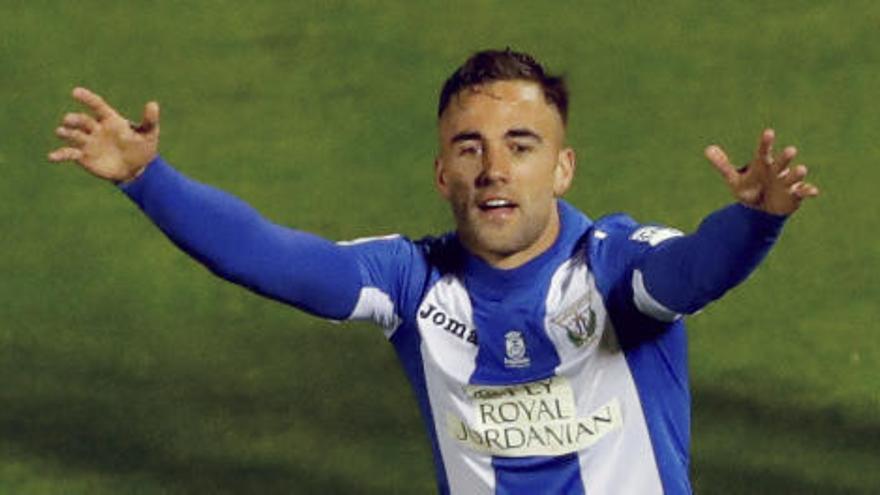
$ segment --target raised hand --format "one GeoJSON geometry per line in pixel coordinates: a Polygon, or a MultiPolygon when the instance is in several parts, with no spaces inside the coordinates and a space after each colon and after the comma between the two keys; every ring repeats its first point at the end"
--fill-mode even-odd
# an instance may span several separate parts
{"type": "Polygon", "coordinates": [[[142,122],[137,126],[122,116],[102,98],[88,89],[77,87],[72,92],[73,98],[88,107],[92,113],[69,113],[64,116],[60,127],[56,128],[56,135],[67,142],[67,146],[59,148],[49,153],[48,158],[52,162],[75,161],[89,172],[98,177],[116,182],[124,182],[137,177],[158,154],[159,126],[159,107],[157,102],[150,102],[145,105],[142,122]]]}
{"type": "Polygon", "coordinates": [[[780,215],[788,215],[797,210],[804,199],[818,196],[819,190],[816,186],[804,181],[808,171],[805,165],[789,166],[797,154],[797,150],[792,146],[787,147],[774,157],[772,146],[776,135],[772,129],[766,129],[762,134],[755,157],[747,166],[738,169],[731,164],[726,153],[718,145],[712,145],[706,148],[705,155],[722,176],[736,199],[744,205],[770,213],[780,215]]]}

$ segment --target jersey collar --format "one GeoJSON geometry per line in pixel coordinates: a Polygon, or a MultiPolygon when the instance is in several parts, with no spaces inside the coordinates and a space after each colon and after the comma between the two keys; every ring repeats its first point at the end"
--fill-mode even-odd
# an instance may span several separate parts
{"type": "Polygon", "coordinates": [[[584,233],[592,223],[589,218],[565,201],[558,199],[557,205],[560,221],[560,232],[553,244],[544,252],[520,266],[512,269],[502,269],[494,267],[468,251],[457,241],[463,253],[465,280],[467,285],[495,299],[501,299],[513,289],[534,285],[546,271],[554,271],[559,264],[572,255],[584,233]]]}

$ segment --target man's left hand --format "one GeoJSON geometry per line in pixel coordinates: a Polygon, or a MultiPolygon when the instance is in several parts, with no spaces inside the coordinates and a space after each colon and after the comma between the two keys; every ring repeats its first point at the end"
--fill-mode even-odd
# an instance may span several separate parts
{"type": "Polygon", "coordinates": [[[706,148],[705,155],[723,177],[734,196],[741,204],[769,213],[779,215],[789,215],[796,211],[804,199],[818,196],[820,190],[814,185],[804,181],[807,174],[807,167],[803,164],[789,166],[797,154],[796,148],[792,146],[787,147],[780,153],[774,156],[772,146],[776,135],[772,129],[766,129],[763,133],[754,158],[747,166],[738,169],[731,164],[726,153],[718,145],[712,145],[706,148]]]}

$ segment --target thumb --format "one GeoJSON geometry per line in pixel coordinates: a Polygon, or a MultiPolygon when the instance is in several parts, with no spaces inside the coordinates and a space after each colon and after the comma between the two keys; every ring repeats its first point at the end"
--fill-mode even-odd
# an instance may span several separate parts
{"type": "Polygon", "coordinates": [[[159,103],[152,101],[145,104],[142,122],[136,130],[140,133],[150,134],[158,130],[159,124],[160,112],[159,103]]]}
{"type": "Polygon", "coordinates": [[[726,153],[717,145],[711,145],[705,149],[704,153],[706,157],[729,185],[734,186],[739,179],[739,174],[736,169],[732,166],[726,153]]]}

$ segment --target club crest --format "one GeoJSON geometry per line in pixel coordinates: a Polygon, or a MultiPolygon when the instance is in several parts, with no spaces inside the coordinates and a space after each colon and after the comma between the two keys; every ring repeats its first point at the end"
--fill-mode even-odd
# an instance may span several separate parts
{"type": "Polygon", "coordinates": [[[591,300],[591,294],[587,294],[576,301],[553,318],[552,322],[566,331],[567,336],[575,347],[581,347],[593,341],[596,337],[597,323],[597,316],[590,304],[591,300]]]}
{"type": "Polygon", "coordinates": [[[576,347],[581,347],[591,340],[595,334],[596,330],[596,315],[592,308],[586,307],[586,314],[582,313],[575,314],[571,319],[570,325],[566,328],[569,339],[576,347]]]}
{"type": "Polygon", "coordinates": [[[521,331],[510,331],[505,334],[505,347],[506,349],[505,366],[511,368],[521,368],[530,366],[530,359],[527,355],[527,351],[525,341],[521,331]]]}

